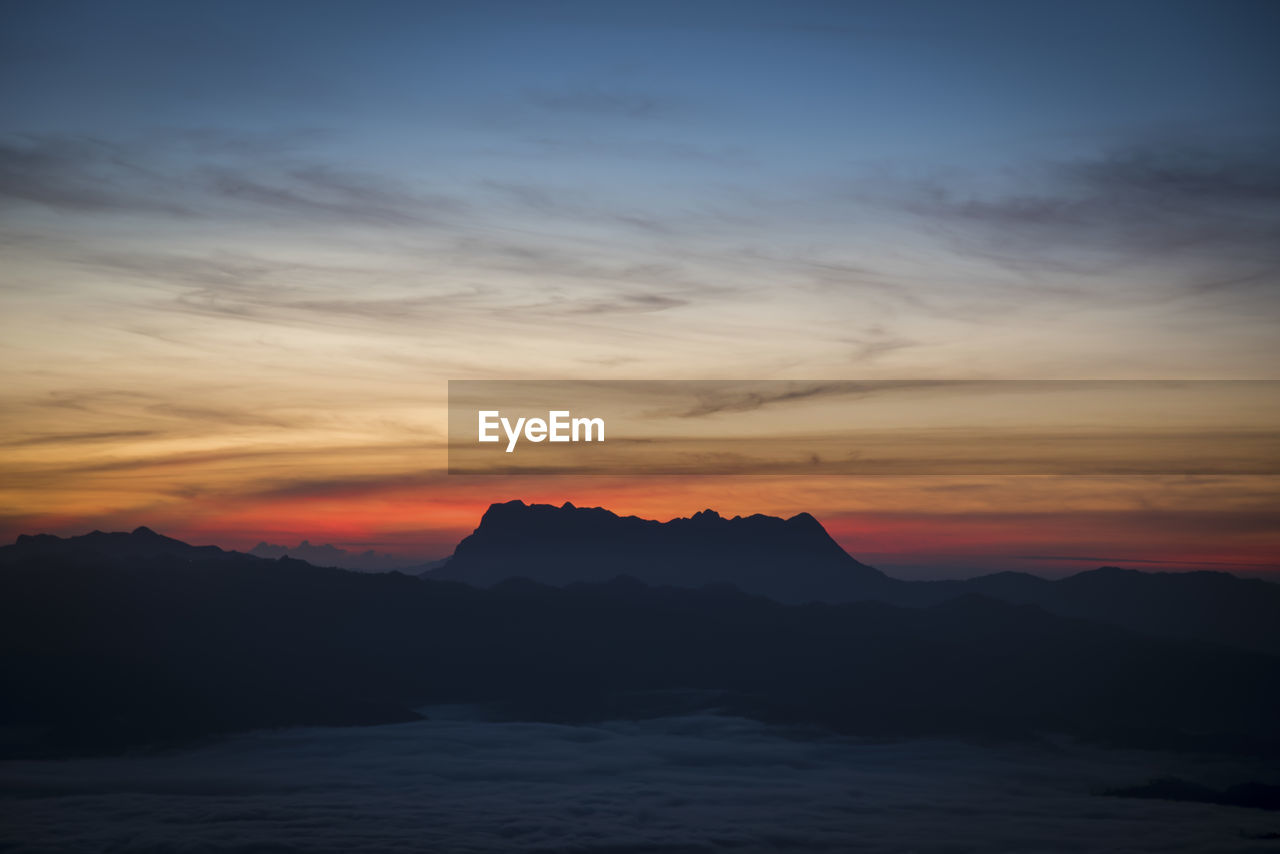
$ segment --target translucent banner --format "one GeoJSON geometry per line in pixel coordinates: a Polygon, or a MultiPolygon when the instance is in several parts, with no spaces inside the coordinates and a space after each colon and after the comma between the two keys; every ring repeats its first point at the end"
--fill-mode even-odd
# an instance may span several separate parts
{"type": "Polygon", "coordinates": [[[1280,474],[1280,381],[542,381],[470,380],[449,382],[449,471],[453,474],[638,474],[1055,475],[1280,474]]]}

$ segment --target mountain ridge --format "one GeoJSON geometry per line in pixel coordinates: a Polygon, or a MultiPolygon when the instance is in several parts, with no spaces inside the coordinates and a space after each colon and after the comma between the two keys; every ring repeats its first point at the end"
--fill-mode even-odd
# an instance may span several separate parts
{"type": "MultiPolygon", "coordinates": [[[[963,736],[1020,738],[1057,731],[1103,743],[1280,755],[1272,724],[1280,710],[1280,657],[1208,644],[1146,637],[1120,627],[1056,616],[1035,605],[1014,605],[971,593],[932,607],[909,608],[880,601],[792,606],[724,587],[660,587],[625,579],[560,587],[519,580],[485,589],[393,573],[369,574],[227,552],[167,551],[139,557],[57,539],[63,553],[5,547],[0,582],[0,731],[0,757],[74,755],[176,743],[246,729],[299,725],[344,726],[413,720],[415,708],[434,703],[483,703],[510,719],[571,723],[691,712],[710,707],[759,720],[871,736],[963,736]]],[[[127,548],[129,534],[108,541],[127,548]]]]}
{"type": "MultiPolygon", "coordinates": [[[[810,513],[801,513],[787,519],[757,514],[727,518],[711,509],[665,522],[618,515],[605,509],[508,501],[492,505],[445,566],[413,574],[422,580],[460,582],[485,589],[518,577],[557,587],[586,583],[603,584],[625,575],[648,587],[731,588],[784,603],[880,601],[903,607],[928,607],[974,593],[1012,605],[1034,605],[1054,615],[1117,626],[1152,636],[1204,641],[1280,655],[1280,584],[1221,572],[1156,572],[1103,566],[1054,580],[1023,573],[1001,572],[963,580],[907,581],[891,578],[849,556],[810,513]]],[[[130,533],[95,531],[69,539],[46,534],[19,536],[14,544],[0,547],[0,565],[46,561],[125,566],[178,559],[182,564],[245,559],[262,568],[284,563],[314,566],[291,557],[264,558],[209,546],[193,546],[141,526],[130,533]]]]}
{"type": "Polygon", "coordinates": [[[1058,579],[1005,571],[962,580],[910,581],[893,578],[849,555],[811,514],[801,513],[787,519],[757,514],[725,518],[712,509],[665,522],[615,514],[603,508],[580,508],[573,505],[528,504],[517,500],[492,504],[474,529],[442,567],[422,574],[425,579],[459,581],[483,588],[517,576],[557,586],[580,582],[603,582],[623,574],[650,585],[692,587],[727,585],[785,603],[878,601],[926,608],[973,592],[1014,605],[1032,604],[1060,616],[1117,625],[1158,636],[1203,640],[1280,654],[1280,585],[1219,571],[1159,572],[1103,566],[1058,579]]]}
{"type": "MultiPolygon", "coordinates": [[[[1007,602],[971,589],[894,582],[889,594],[909,593],[930,607],[907,607],[887,600],[790,605],[722,585],[662,587],[626,577],[556,586],[525,580],[503,581],[487,589],[394,573],[363,573],[186,544],[142,528],[131,533],[28,537],[0,549],[0,684],[0,756],[74,755],[166,744],[246,729],[296,725],[346,726],[410,720],[427,703],[491,703],[510,719],[572,722],[691,712],[710,706],[754,719],[872,736],[949,735],[1014,738],[1055,731],[1112,744],[1280,755],[1273,723],[1280,710],[1280,657],[1221,643],[1156,637],[1118,622],[1059,615],[1034,602],[1007,602]]],[[[705,515],[675,528],[721,530],[726,519],[705,515]]],[[[815,524],[803,519],[752,524],[787,533],[815,524]]],[[[1122,574],[1130,582],[1168,587],[1167,578],[1122,574]]]]}

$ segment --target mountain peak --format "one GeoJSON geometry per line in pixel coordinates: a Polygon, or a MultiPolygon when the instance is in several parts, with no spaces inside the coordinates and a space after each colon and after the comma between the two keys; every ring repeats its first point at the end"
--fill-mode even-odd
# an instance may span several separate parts
{"type": "Polygon", "coordinates": [[[848,555],[809,513],[785,519],[758,514],[727,519],[711,508],[666,522],[616,514],[604,508],[525,503],[518,500],[490,505],[476,530],[459,544],[449,563],[428,577],[491,586],[516,575],[559,587],[576,582],[606,582],[620,575],[630,575],[647,584],[683,587],[730,584],[749,592],[787,601],[839,601],[886,582],[885,576],[848,555]]]}
{"type": "Polygon", "coordinates": [[[807,512],[801,512],[786,519],[787,524],[798,528],[819,529],[826,535],[826,530],[814,516],[807,512]]]}

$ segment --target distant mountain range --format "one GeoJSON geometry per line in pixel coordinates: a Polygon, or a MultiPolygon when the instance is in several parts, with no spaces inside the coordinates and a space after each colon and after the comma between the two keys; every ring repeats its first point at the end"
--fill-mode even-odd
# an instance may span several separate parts
{"type": "Polygon", "coordinates": [[[916,607],[935,605],[972,593],[1014,604],[1033,604],[1057,615],[1087,619],[1163,636],[1205,640],[1280,654],[1280,584],[1215,572],[1148,573],[1106,566],[1052,582],[1029,574],[1005,572],[962,581],[911,582],[893,579],[848,555],[807,512],[788,519],[759,515],[727,519],[711,510],[666,522],[619,516],[600,508],[542,505],[513,501],[490,506],[476,530],[459,544],[452,558],[422,576],[486,587],[510,578],[525,578],[549,585],[607,581],[623,574],[646,584],[697,588],[709,585],[727,585],[785,603],[877,601],[916,607]]]}
{"type": "Polygon", "coordinates": [[[490,571],[483,581],[545,567],[558,585],[510,579],[483,587],[396,573],[362,573],[188,545],[146,529],[72,537],[24,536],[0,554],[0,757],[64,755],[123,750],[266,726],[371,724],[413,719],[413,709],[428,703],[487,703],[500,715],[529,720],[574,721],[641,717],[710,707],[763,720],[868,735],[949,735],[1013,738],[1060,732],[1101,743],[1280,756],[1280,657],[1248,649],[1228,623],[1278,618],[1272,585],[1213,574],[1151,575],[1103,570],[1054,583],[1010,575],[935,585],[897,583],[844,554],[811,517],[726,519],[710,514],[663,524],[573,508],[518,505],[495,505],[444,571],[461,577],[501,554],[519,565],[490,571]],[[878,601],[792,605],[732,589],[735,581],[775,585],[796,576],[800,590],[836,589],[840,575],[914,606],[878,601]],[[1179,615],[1221,635],[1210,642],[1163,637],[1179,615]],[[998,600],[1047,596],[1055,608],[1097,611],[1098,621],[1056,615],[1041,605],[998,600]],[[698,590],[667,583],[696,567],[698,590]],[[641,578],[610,575],[622,566],[641,578]],[[1142,601],[1162,617],[1142,616],[1142,601]]]}
{"type": "Polygon", "coordinates": [[[314,544],[304,539],[296,546],[291,547],[262,541],[249,550],[249,554],[273,559],[285,556],[306,561],[318,566],[331,566],[362,571],[423,571],[437,563],[425,564],[369,549],[362,552],[355,552],[330,544],[314,544]]]}

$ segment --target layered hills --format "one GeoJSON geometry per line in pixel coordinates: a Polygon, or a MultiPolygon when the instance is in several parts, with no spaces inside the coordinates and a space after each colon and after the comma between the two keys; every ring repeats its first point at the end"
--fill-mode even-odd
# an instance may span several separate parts
{"type": "MultiPolygon", "coordinates": [[[[505,717],[566,722],[649,716],[709,708],[768,721],[876,736],[940,735],[1011,739],[1058,733],[1109,744],[1280,755],[1273,724],[1280,712],[1280,657],[1221,641],[1177,639],[1133,627],[1125,596],[1181,601],[1181,579],[1144,574],[1132,593],[1114,592],[1135,583],[1129,574],[1097,573],[1101,589],[1044,581],[1080,608],[1119,609],[1122,619],[1085,620],[953,585],[921,588],[888,579],[843,553],[811,517],[727,519],[706,515],[663,525],[570,508],[497,505],[445,569],[461,578],[501,553],[520,564],[484,578],[484,586],[391,573],[361,573],[192,546],[142,528],[129,533],[23,537],[0,555],[0,756],[46,756],[129,750],[259,727],[376,724],[412,719],[428,703],[479,703],[505,717]],[[844,602],[786,602],[734,588],[734,582],[778,584],[795,574],[807,583],[881,585],[886,598],[844,602]],[[698,587],[664,581],[692,581],[676,572],[699,566],[698,587]],[[562,574],[530,580],[529,569],[540,565],[562,574]],[[910,608],[891,600],[904,590],[917,599],[910,608]],[[621,564],[595,567],[609,553],[623,556],[621,564]]],[[[1239,578],[1191,580],[1196,591],[1222,588],[1212,607],[1241,614],[1239,578]]],[[[1259,595],[1256,613],[1277,615],[1259,595]]]]}
{"type": "Polygon", "coordinates": [[[1003,572],[960,581],[911,582],[891,578],[849,555],[807,512],[788,519],[759,515],[725,518],[710,510],[666,522],[619,516],[605,509],[510,502],[491,505],[474,532],[460,542],[452,558],[422,577],[488,587],[507,579],[522,578],[557,586],[578,582],[600,582],[627,575],[645,584],[696,588],[722,584],[785,603],[877,601],[912,607],[930,606],[974,594],[1012,604],[1034,605],[1061,616],[1086,619],[1166,637],[1204,640],[1280,654],[1280,585],[1218,572],[1149,572],[1103,567],[1054,581],[1023,573],[1003,572]]]}

